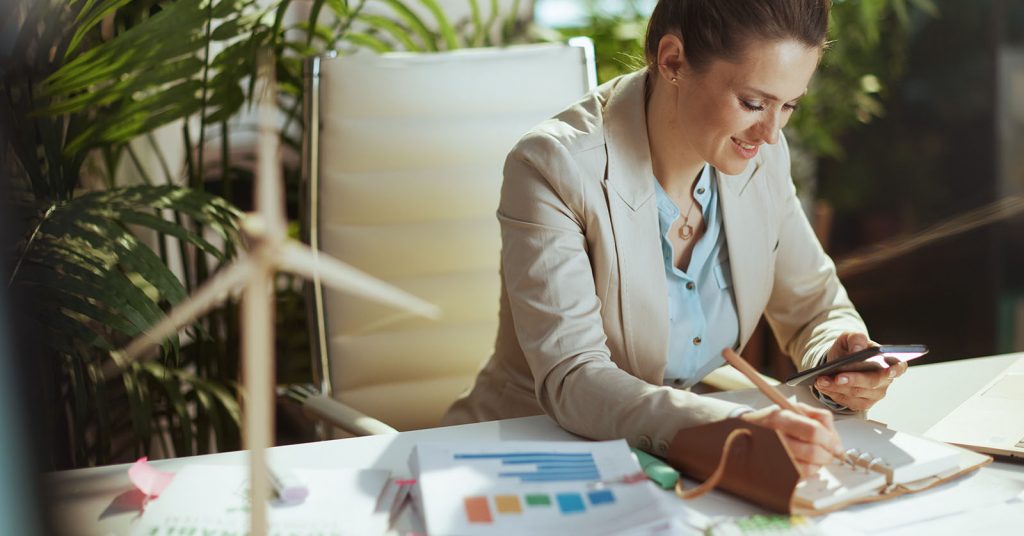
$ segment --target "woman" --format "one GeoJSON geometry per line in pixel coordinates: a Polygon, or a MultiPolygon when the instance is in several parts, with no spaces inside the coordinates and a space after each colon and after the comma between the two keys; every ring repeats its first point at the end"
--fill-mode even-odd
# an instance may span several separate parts
{"type": "MultiPolygon", "coordinates": [[[[808,417],[774,407],[756,411],[685,390],[722,363],[723,348],[742,349],[763,313],[783,348],[802,370],[873,344],[800,208],[789,173],[789,153],[781,131],[804,92],[824,50],[830,0],[661,0],[651,16],[646,43],[647,69],[614,79],[524,136],[507,158],[498,217],[501,226],[503,291],[495,353],[480,372],[473,388],[448,410],[447,425],[547,413],[568,431],[593,439],[625,438],[634,446],[663,455],[678,429],[734,416],[781,431],[805,475],[825,464],[840,446],[829,411],[805,406],[808,417]]],[[[876,402],[906,365],[875,373],[846,373],[816,386],[833,408],[866,409],[876,402]]]]}

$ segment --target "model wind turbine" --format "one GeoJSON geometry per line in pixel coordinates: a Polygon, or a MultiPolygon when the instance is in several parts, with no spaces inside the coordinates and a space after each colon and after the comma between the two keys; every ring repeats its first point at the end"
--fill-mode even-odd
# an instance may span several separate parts
{"type": "Polygon", "coordinates": [[[324,283],[338,290],[426,317],[436,318],[440,311],[434,306],[287,237],[278,134],[274,124],[276,108],[276,86],[273,61],[269,53],[263,52],[258,63],[257,93],[259,120],[258,165],[254,189],[255,212],[246,214],[242,219],[241,228],[248,246],[246,254],[208,280],[195,294],[172,309],[164,319],[120,351],[113,353],[113,363],[103,371],[104,378],[111,378],[125,367],[231,294],[241,290],[241,306],[244,403],[243,442],[250,454],[251,534],[262,535],[268,532],[266,506],[272,495],[265,450],[272,445],[275,381],[273,275],[280,270],[324,283]]]}

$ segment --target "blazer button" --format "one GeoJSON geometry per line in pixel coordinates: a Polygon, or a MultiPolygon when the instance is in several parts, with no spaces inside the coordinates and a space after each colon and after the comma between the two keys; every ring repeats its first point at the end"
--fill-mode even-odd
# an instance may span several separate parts
{"type": "Polygon", "coordinates": [[[656,449],[659,454],[666,454],[669,448],[669,443],[664,440],[659,440],[657,443],[656,449]]]}
{"type": "Polygon", "coordinates": [[[637,446],[640,450],[649,451],[652,445],[651,437],[644,435],[639,437],[638,441],[637,446]]]}

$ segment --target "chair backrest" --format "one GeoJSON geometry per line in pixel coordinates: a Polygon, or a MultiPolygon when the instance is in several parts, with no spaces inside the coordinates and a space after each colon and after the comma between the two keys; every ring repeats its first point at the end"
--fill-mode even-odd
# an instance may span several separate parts
{"type": "Polygon", "coordinates": [[[314,287],[312,291],[318,328],[314,336],[314,370],[322,389],[341,401],[400,430],[436,426],[448,405],[468,386],[493,348],[498,319],[500,234],[495,216],[505,156],[520,135],[593,89],[596,80],[591,42],[585,39],[565,44],[528,45],[422,54],[398,53],[312,59],[307,76],[306,220],[310,244],[343,261],[440,306],[444,314],[440,322],[398,317],[388,309],[314,287]]]}

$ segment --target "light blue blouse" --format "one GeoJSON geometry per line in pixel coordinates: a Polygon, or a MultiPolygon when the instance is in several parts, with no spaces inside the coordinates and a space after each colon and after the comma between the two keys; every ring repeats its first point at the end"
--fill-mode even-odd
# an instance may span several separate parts
{"type": "Polygon", "coordinates": [[[684,272],[673,265],[673,248],[668,236],[669,229],[681,215],[680,208],[675,205],[655,179],[658,212],[667,282],[670,328],[667,365],[664,377],[665,382],[681,387],[691,387],[724,362],[719,353],[726,347],[736,349],[738,345],[739,327],[725,236],[717,188],[710,166],[706,164],[694,188],[694,197],[703,214],[706,230],[694,246],[689,264],[684,272]]]}

